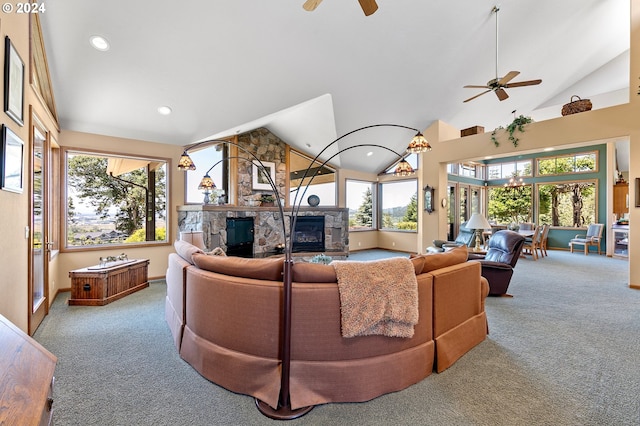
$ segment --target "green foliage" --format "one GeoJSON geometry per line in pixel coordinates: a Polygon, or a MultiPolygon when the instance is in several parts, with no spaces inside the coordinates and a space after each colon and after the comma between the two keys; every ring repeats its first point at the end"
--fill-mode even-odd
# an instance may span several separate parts
{"type": "Polygon", "coordinates": [[[532,191],[531,186],[525,186],[515,191],[519,191],[514,193],[512,189],[508,189],[500,187],[492,188],[489,192],[488,217],[497,220],[501,223],[514,223],[531,222],[532,191]]]}
{"type": "Polygon", "coordinates": [[[408,222],[402,221],[404,222],[399,222],[395,224],[394,228],[396,229],[403,230],[417,230],[417,223],[415,222],[408,222]]]}
{"type": "Polygon", "coordinates": [[[568,182],[543,185],[539,186],[540,211],[538,220],[542,223],[549,223],[553,226],[578,227],[595,222],[596,202],[595,182],[568,182]]]}
{"type": "Polygon", "coordinates": [[[417,225],[418,216],[417,213],[417,192],[412,195],[405,214],[403,218],[403,222],[413,222],[417,225]]]}
{"type": "MultiPolygon", "coordinates": [[[[106,219],[111,218],[112,209],[115,209],[115,230],[126,235],[132,235],[137,229],[144,228],[146,221],[146,194],[144,189],[148,184],[147,173],[144,168],[137,169],[119,176],[124,182],[107,174],[108,158],[104,156],[90,155],[70,155],[68,163],[67,176],[68,185],[73,194],[84,204],[91,206],[100,219],[106,219]]],[[[163,219],[166,206],[165,172],[163,168],[156,168],[156,185],[155,216],[163,219]]],[[[76,215],[74,202],[69,196],[67,210],[71,212],[71,223],[75,220],[76,215]]],[[[99,242],[93,241],[92,244],[97,244],[111,242],[103,240],[99,242]]]]}
{"type": "Polygon", "coordinates": [[[500,126],[493,131],[491,135],[491,139],[497,148],[500,144],[498,140],[497,135],[498,130],[506,130],[509,134],[508,140],[509,139],[515,148],[518,146],[519,140],[515,135],[516,131],[523,133],[525,125],[534,121],[530,117],[521,115],[514,118],[514,120],[509,124],[506,127],[500,126]]]}
{"type": "Polygon", "coordinates": [[[369,228],[373,226],[372,222],[373,216],[373,206],[372,193],[370,188],[367,188],[363,196],[363,200],[361,204],[358,208],[354,216],[353,226],[359,226],[369,228]]]}
{"type": "MultiPolygon", "coordinates": [[[[139,242],[144,242],[146,239],[146,234],[145,229],[138,229],[132,234],[127,238],[125,240],[126,243],[139,242]]],[[[166,239],[166,230],[165,226],[160,228],[156,228],[155,233],[155,237],[156,241],[161,241],[166,239]]]]}

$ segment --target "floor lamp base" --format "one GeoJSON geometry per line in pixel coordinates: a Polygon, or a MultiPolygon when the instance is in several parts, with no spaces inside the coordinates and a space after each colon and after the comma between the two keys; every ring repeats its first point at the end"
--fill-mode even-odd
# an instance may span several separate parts
{"type": "Polygon", "coordinates": [[[256,398],[255,402],[258,409],[262,414],[270,418],[277,420],[292,420],[303,416],[312,410],[315,406],[308,406],[293,410],[289,407],[278,407],[278,409],[273,409],[272,407],[256,398]]]}

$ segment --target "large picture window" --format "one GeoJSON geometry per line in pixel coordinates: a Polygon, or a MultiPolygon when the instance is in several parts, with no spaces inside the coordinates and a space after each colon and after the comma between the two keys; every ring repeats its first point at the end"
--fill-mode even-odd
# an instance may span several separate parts
{"type": "MultiPolygon", "coordinates": [[[[201,148],[190,151],[189,154],[196,167],[196,171],[190,171],[185,173],[186,184],[185,197],[186,204],[203,204],[205,195],[203,191],[197,188],[208,169],[227,156],[224,144],[213,144],[201,148]]],[[[216,203],[219,196],[227,196],[226,191],[227,186],[223,177],[228,166],[228,161],[223,161],[211,169],[208,173],[216,185],[216,189],[209,191],[209,198],[208,203],[216,203]]]]}
{"type": "Polygon", "coordinates": [[[135,157],[103,153],[66,150],[64,158],[66,174],[66,248],[80,248],[156,243],[166,243],[168,160],[159,158],[135,157]]]}
{"type": "Polygon", "coordinates": [[[381,228],[387,230],[401,230],[416,231],[418,214],[417,203],[417,180],[404,180],[400,181],[388,182],[380,184],[382,201],[381,212],[381,228]]]}
{"type": "Polygon", "coordinates": [[[374,210],[373,193],[374,185],[372,182],[353,180],[346,180],[346,206],[349,210],[349,228],[351,231],[356,230],[371,230],[374,226],[374,210]]]}
{"type": "Polygon", "coordinates": [[[590,181],[564,182],[537,184],[538,200],[538,223],[547,223],[553,226],[568,227],[583,227],[597,222],[596,212],[597,210],[597,183],[594,179],[590,181]]]}

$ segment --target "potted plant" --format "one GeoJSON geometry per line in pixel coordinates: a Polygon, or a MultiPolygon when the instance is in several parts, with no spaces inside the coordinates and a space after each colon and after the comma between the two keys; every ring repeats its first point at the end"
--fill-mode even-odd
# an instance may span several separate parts
{"type": "Polygon", "coordinates": [[[261,203],[261,205],[266,207],[270,206],[274,206],[275,198],[273,195],[269,194],[262,194],[260,199],[261,203]]]}
{"type": "Polygon", "coordinates": [[[502,129],[506,130],[509,134],[508,138],[516,148],[518,145],[519,139],[514,135],[516,131],[523,133],[525,125],[533,122],[532,118],[524,115],[519,116],[514,118],[514,119],[510,124],[505,127],[500,126],[493,131],[491,135],[491,139],[496,147],[500,146],[497,137],[497,131],[502,129]]]}

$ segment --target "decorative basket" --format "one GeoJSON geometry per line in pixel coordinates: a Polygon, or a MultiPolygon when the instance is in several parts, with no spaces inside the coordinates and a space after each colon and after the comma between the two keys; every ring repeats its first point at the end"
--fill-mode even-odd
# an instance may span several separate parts
{"type": "Polygon", "coordinates": [[[563,116],[574,114],[591,110],[593,105],[589,99],[581,99],[579,96],[575,95],[571,97],[571,101],[563,106],[561,112],[563,116]],[[574,101],[574,98],[578,99],[574,101]]]}

